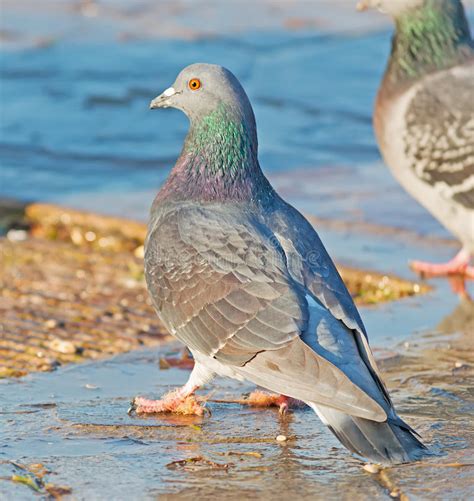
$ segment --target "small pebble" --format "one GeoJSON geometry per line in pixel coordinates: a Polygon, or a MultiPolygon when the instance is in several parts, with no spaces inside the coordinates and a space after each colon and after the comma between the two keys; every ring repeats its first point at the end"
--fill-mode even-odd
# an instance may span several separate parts
{"type": "Polygon", "coordinates": [[[24,230],[16,229],[12,229],[7,232],[7,239],[10,241],[14,242],[18,242],[26,240],[28,235],[26,231],[24,230]]]}
{"type": "Polygon", "coordinates": [[[96,234],[92,231],[88,231],[85,233],[85,237],[86,241],[91,242],[95,241],[96,239],[96,234]]]}
{"type": "Polygon", "coordinates": [[[287,440],[287,437],[284,435],[278,435],[276,438],[277,441],[279,442],[283,442],[287,440]]]}
{"type": "Polygon", "coordinates": [[[44,301],[42,297],[35,295],[31,295],[29,299],[31,303],[36,304],[42,304],[44,301]]]}
{"type": "Polygon", "coordinates": [[[123,280],[123,285],[128,288],[131,289],[136,287],[137,285],[137,281],[133,279],[129,278],[123,280]]]}
{"type": "Polygon", "coordinates": [[[52,350],[64,354],[75,354],[79,349],[72,342],[56,338],[47,343],[48,347],[52,350]]]}
{"type": "Polygon", "coordinates": [[[101,237],[98,242],[99,246],[102,247],[110,247],[116,244],[116,239],[113,237],[109,237],[101,237]]]}
{"type": "Polygon", "coordinates": [[[134,252],[135,257],[143,259],[144,257],[144,246],[142,245],[138,247],[137,247],[134,252]]]}
{"type": "Polygon", "coordinates": [[[81,232],[78,228],[72,228],[70,235],[70,237],[72,241],[75,245],[81,245],[83,242],[83,236],[81,232]]]}
{"type": "Polygon", "coordinates": [[[472,367],[468,364],[460,362],[456,362],[455,365],[455,366],[452,371],[454,375],[455,374],[459,374],[460,373],[469,371],[471,368],[472,367]]]}

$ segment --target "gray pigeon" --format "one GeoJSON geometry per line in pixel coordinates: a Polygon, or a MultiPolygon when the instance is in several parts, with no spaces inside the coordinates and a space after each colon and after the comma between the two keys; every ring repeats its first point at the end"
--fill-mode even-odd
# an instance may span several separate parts
{"type": "Polygon", "coordinates": [[[396,25],[389,62],[377,97],[374,119],[375,131],[383,157],[395,177],[406,190],[441,222],[462,244],[462,250],[446,264],[434,264],[417,261],[411,265],[418,272],[432,275],[463,274],[474,279],[474,267],[468,265],[474,253],[474,45],[461,0],[362,0],[358,8],[377,7],[393,17],[396,25]]]}
{"type": "Polygon", "coordinates": [[[306,402],[344,445],[354,453],[380,463],[405,462],[419,458],[426,450],[413,431],[396,413],[373,358],[364,326],[350,295],[313,227],[299,212],[279,197],[262,172],[257,157],[257,131],[252,107],[241,85],[231,72],[219,66],[195,63],[184,69],[171,87],[151,102],[151,109],[173,107],[182,110],[190,119],[190,129],[179,158],[153,203],[145,248],[145,270],[148,289],[158,314],[168,330],[190,349],[195,359],[195,366],[186,385],[157,401],[137,397],[132,404],[137,413],[177,411],[197,389],[217,375],[250,381],[268,390],[306,402]]]}

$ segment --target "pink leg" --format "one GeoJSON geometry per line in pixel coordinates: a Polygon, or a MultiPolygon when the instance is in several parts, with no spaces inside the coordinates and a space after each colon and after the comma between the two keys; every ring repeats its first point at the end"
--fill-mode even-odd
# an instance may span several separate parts
{"type": "Polygon", "coordinates": [[[467,275],[473,272],[472,267],[469,267],[470,253],[463,248],[453,259],[446,263],[442,264],[436,264],[419,261],[413,261],[411,264],[411,268],[418,273],[425,274],[432,276],[441,276],[458,274],[463,275],[467,275]]]}
{"type": "Polygon", "coordinates": [[[466,288],[466,281],[464,276],[458,275],[453,275],[448,277],[449,282],[451,287],[451,290],[461,298],[470,298],[466,288]]]}
{"type": "Polygon", "coordinates": [[[245,404],[255,407],[270,407],[274,406],[279,408],[279,414],[285,414],[288,410],[291,405],[297,405],[298,401],[290,397],[283,395],[279,395],[257,390],[251,393],[245,400],[245,404]]]}
{"type": "Polygon", "coordinates": [[[171,413],[186,415],[195,415],[202,416],[204,413],[204,406],[200,404],[194,395],[195,388],[191,393],[185,391],[184,387],[177,390],[173,390],[165,395],[159,400],[152,400],[141,397],[135,397],[132,402],[129,410],[129,414],[133,413],[140,414],[171,413]]]}
{"type": "Polygon", "coordinates": [[[279,413],[283,415],[287,413],[290,405],[293,399],[284,395],[280,395],[280,396],[277,402],[279,406],[279,413]]]}
{"type": "Polygon", "coordinates": [[[200,403],[193,394],[198,388],[212,379],[214,375],[210,370],[198,363],[196,363],[190,375],[188,382],[181,388],[172,391],[163,396],[161,400],[151,400],[141,397],[134,398],[128,413],[144,414],[163,413],[172,413],[184,415],[194,415],[203,416],[205,409],[205,403],[202,398],[200,403]]]}

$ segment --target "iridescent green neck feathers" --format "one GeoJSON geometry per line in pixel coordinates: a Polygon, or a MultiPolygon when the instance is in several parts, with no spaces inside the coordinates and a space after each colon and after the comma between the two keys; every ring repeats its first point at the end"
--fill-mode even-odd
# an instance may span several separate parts
{"type": "Polygon", "coordinates": [[[216,109],[203,117],[192,119],[190,129],[180,156],[167,181],[158,195],[159,200],[167,198],[183,200],[218,201],[223,202],[227,200],[257,202],[272,196],[273,190],[260,169],[257,156],[257,138],[254,117],[241,114],[240,110],[221,103],[216,109]]]}
{"type": "Polygon", "coordinates": [[[198,171],[202,174],[207,174],[211,176],[223,176],[232,179],[237,177],[254,166],[257,161],[257,141],[254,123],[246,123],[245,119],[233,109],[221,103],[213,112],[197,121],[193,121],[183,149],[183,154],[188,157],[187,165],[189,169],[198,171]]]}
{"type": "Polygon", "coordinates": [[[387,84],[392,85],[414,80],[426,74],[451,67],[473,57],[474,47],[465,13],[460,0],[425,0],[423,6],[409,10],[401,14],[396,20],[396,30],[392,42],[392,52],[386,74],[387,84]]]}

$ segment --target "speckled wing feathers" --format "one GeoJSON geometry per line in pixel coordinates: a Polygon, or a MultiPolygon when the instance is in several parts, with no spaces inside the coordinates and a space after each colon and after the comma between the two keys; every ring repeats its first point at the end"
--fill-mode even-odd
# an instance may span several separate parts
{"type": "Polygon", "coordinates": [[[245,226],[233,218],[211,211],[203,211],[181,208],[166,215],[155,229],[156,239],[152,233],[153,244],[147,246],[146,269],[149,287],[158,310],[175,335],[187,345],[224,362],[240,365],[245,363],[261,350],[274,349],[287,344],[298,336],[306,321],[307,311],[304,303],[285,277],[284,260],[280,250],[257,234],[252,235],[245,226]]]}
{"type": "Polygon", "coordinates": [[[474,63],[470,63],[444,72],[440,75],[428,76],[421,82],[420,88],[413,98],[406,112],[406,131],[404,139],[406,147],[406,153],[417,176],[447,197],[467,208],[474,209],[474,63]]]}
{"type": "Polygon", "coordinates": [[[194,206],[173,209],[160,217],[157,224],[151,229],[146,248],[146,273],[149,290],[159,314],[172,333],[189,347],[249,374],[251,380],[268,388],[300,399],[332,405],[343,412],[375,420],[385,419],[386,415],[381,407],[340,369],[307,346],[300,337],[308,326],[308,305],[303,288],[293,280],[288,271],[286,256],[278,241],[263,223],[243,211],[223,210],[216,206],[208,210],[194,206]]]}

